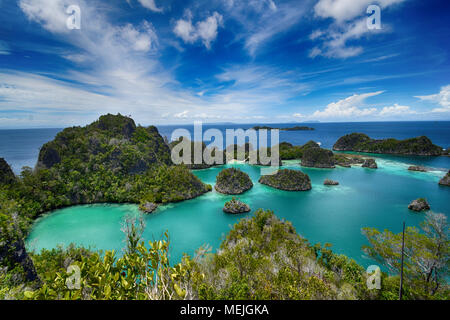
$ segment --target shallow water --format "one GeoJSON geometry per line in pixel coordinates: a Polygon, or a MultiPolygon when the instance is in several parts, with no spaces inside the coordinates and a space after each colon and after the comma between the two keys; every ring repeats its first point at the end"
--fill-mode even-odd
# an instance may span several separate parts
{"type": "MultiPolygon", "coordinates": [[[[298,232],[311,242],[332,243],[335,251],[350,256],[365,266],[372,264],[362,253],[361,246],[367,242],[361,232],[361,227],[373,227],[401,232],[403,220],[409,226],[418,226],[425,216],[406,209],[412,199],[426,197],[430,203],[433,211],[449,214],[450,210],[449,200],[450,188],[439,186],[437,182],[445,174],[444,170],[436,170],[425,173],[407,171],[408,163],[396,161],[395,157],[382,157],[377,159],[379,170],[373,170],[360,167],[327,169],[301,168],[297,161],[288,161],[283,165],[287,168],[301,170],[309,175],[312,181],[312,190],[305,192],[289,192],[273,189],[258,183],[262,168],[243,164],[226,165],[225,167],[235,166],[248,173],[254,183],[254,188],[238,197],[251,206],[252,210],[260,208],[271,209],[281,218],[291,221],[298,232]],[[323,181],[327,178],[339,181],[341,185],[334,187],[323,186],[323,181]]],[[[231,196],[220,195],[214,191],[195,199],[161,207],[153,214],[145,216],[147,226],[144,235],[145,240],[159,239],[167,229],[171,239],[171,253],[172,261],[178,261],[183,253],[194,254],[195,250],[205,244],[211,245],[213,249],[218,249],[221,241],[234,223],[251,214],[233,216],[222,212],[223,205],[231,196]]],[[[55,211],[38,219],[27,240],[28,249],[54,248],[59,244],[66,245],[72,242],[77,244],[107,250],[113,249],[120,253],[124,245],[124,236],[121,230],[121,222],[126,214],[140,214],[136,205],[91,205],[73,207],[55,211]]],[[[223,167],[193,171],[202,181],[213,185],[216,177],[223,167]]]]}

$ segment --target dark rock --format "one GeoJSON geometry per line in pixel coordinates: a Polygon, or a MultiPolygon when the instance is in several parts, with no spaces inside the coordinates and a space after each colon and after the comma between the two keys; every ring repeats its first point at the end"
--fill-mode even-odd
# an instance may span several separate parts
{"type": "Polygon", "coordinates": [[[39,167],[50,168],[57,164],[61,162],[61,158],[59,153],[55,147],[54,148],[54,143],[50,142],[51,143],[44,144],[40,151],[38,159],[38,165],[39,167]]]}
{"type": "Polygon", "coordinates": [[[229,168],[221,171],[216,178],[216,182],[215,189],[219,192],[225,194],[230,194],[232,195],[241,194],[247,191],[253,187],[253,183],[248,175],[240,170],[235,168],[229,168]]]}
{"type": "Polygon", "coordinates": [[[449,172],[439,181],[439,185],[448,186],[450,186],[450,169],[449,172]]]}
{"type": "Polygon", "coordinates": [[[304,150],[301,162],[301,165],[305,167],[326,168],[335,168],[335,160],[333,152],[329,150],[320,148],[311,147],[304,150]]]}
{"type": "Polygon", "coordinates": [[[422,198],[414,200],[409,204],[408,209],[418,212],[430,210],[430,207],[426,199],[422,198]]]}
{"type": "Polygon", "coordinates": [[[233,197],[232,200],[229,201],[225,203],[223,210],[224,212],[233,214],[237,214],[249,212],[251,211],[250,207],[246,204],[238,200],[233,197]]]}
{"type": "Polygon", "coordinates": [[[139,209],[145,213],[153,213],[157,208],[158,207],[157,204],[151,202],[147,202],[142,204],[139,206],[139,209]]]}
{"type": "Polygon", "coordinates": [[[311,181],[308,175],[298,170],[283,169],[278,171],[274,174],[261,176],[258,183],[264,184],[277,189],[288,191],[306,191],[311,189],[311,181]]]}
{"type": "Polygon", "coordinates": [[[4,158],[0,158],[0,184],[9,184],[15,181],[17,179],[16,178],[11,168],[4,158]]]}
{"type": "Polygon", "coordinates": [[[411,166],[407,169],[410,171],[426,172],[428,171],[426,167],[420,166],[411,166]]]}
{"type": "Polygon", "coordinates": [[[362,156],[358,155],[344,154],[335,154],[334,156],[336,164],[342,167],[346,167],[349,168],[353,165],[362,165],[365,161],[365,160],[362,156]]]}
{"type": "Polygon", "coordinates": [[[362,167],[374,169],[377,169],[378,167],[376,161],[373,159],[365,159],[364,163],[363,163],[362,167]]]}
{"type": "Polygon", "coordinates": [[[441,147],[434,145],[428,137],[424,136],[404,140],[388,139],[378,140],[372,139],[367,135],[360,133],[354,133],[341,137],[334,145],[332,150],[341,151],[351,151],[372,153],[393,154],[413,155],[434,156],[438,156],[442,154],[443,150],[441,147]]]}
{"type": "Polygon", "coordinates": [[[339,182],[328,179],[325,179],[324,184],[324,185],[333,186],[339,185],[339,182]]]}
{"type": "Polygon", "coordinates": [[[11,240],[6,240],[6,243],[0,243],[0,266],[5,265],[8,267],[13,268],[18,265],[21,266],[24,272],[25,280],[28,282],[39,280],[38,276],[33,263],[31,259],[26,251],[24,241],[20,239],[11,240]]]}

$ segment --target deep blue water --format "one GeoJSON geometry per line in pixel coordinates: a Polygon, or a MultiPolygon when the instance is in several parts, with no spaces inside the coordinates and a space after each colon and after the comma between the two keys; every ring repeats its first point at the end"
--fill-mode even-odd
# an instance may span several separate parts
{"type": "MultiPolygon", "coordinates": [[[[425,135],[429,137],[435,144],[445,148],[450,147],[450,121],[429,121],[427,122],[377,122],[355,123],[324,123],[302,124],[317,129],[313,131],[280,131],[280,142],[285,141],[297,145],[301,145],[311,140],[318,142],[325,148],[331,148],[339,137],[354,132],[367,133],[370,137],[379,139],[392,137],[398,139],[403,139],[425,135]]],[[[62,129],[27,129],[25,130],[0,130],[0,156],[6,159],[16,173],[20,172],[23,166],[35,167],[40,146],[49,141],[62,129]]],[[[393,159],[403,162],[426,165],[432,167],[444,169],[450,168],[450,157],[419,157],[415,158],[407,157],[386,156],[386,158],[393,159]]],[[[259,124],[203,124],[203,132],[211,128],[219,129],[225,137],[225,129],[247,129],[259,124]]],[[[167,136],[170,140],[173,130],[183,128],[191,132],[193,137],[193,125],[186,125],[170,126],[157,126],[162,136],[167,136]]],[[[300,124],[269,124],[273,127],[288,127],[300,124]]]]}

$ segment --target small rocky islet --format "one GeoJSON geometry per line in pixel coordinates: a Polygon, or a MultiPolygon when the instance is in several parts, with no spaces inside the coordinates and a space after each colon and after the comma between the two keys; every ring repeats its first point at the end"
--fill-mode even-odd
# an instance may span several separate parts
{"type": "Polygon", "coordinates": [[[249,190],[254,186],[249,176],[244,172],[236,168],[228,168],[223,170],[217,175],[216,179],[216,183],[214,187],[216,191],[223,194],[236,195],[241,194],[249,190]]]}
{"type": "Polygon", "coordinates": [[[428,170],[427,168],[423,166],[419,166],[413,165],[414,166],[409,166],[408,169],[410,171],[423,172],[427,172],[428,170]]]}
{"type": "Polygon", "coordinates": [[[450,169],[445,176],[439,181],[439,185],[446,186],[450,186],[450,169]]]}
{"type": "Polygon", "coordinates": [[[246,213],[251,211],[250,207],[248,205],[234,197],[231,200],[226,202],[223,208],[224,213],[237,214],[246,213]]]}
{"type": "Polygon", "coordinates": [[[340,182],[329,179],[325,179],[324,181],[324,185],[329,186],[336,186],[340,184],[338,183],[340,182]]]}
{"type": "Polygon", "coordinates": [[[281,190],[288,191],[307,191],[312,189],[311,181],[308,175],[300,171],[296,170],[287,169],[278,170],[275,174],[260,176],[259,183],[281,190]]]}
{"type": "Polygon", "coordinates": [[[419,198],[419,199],[414,200],[408,205],[408,209],[418,212],[426,211],[430,210],[430,206],[427,200],[423,198],[419,198]]]}

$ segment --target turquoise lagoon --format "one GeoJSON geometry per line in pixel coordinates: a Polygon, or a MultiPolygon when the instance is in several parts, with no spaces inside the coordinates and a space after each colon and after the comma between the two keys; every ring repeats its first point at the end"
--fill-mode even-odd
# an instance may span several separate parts
{"type": "MultiPolygon", "coordinates": [[[[409,226],[418,226],[425,215],[408,211],[407,206],[414,198],[425,197],[430,203],[433,211],[449,214],[450,188],[439,186],[438,181],[446,172],[443,167],[426,173],[407,171],[409,164],[421,162],[419,158],[377,156],[378,170],[373,170],[360,167],[327,169],[302,168],[297,161],[286,161],[283,167],[302,171],[308,174],[312,181],[312,190],[305,192],[287,192],[274,189],[258,183],[262,167],[245,164],[230,164],[220,167],[193,171],[202,181],[214,185],[217,174],[225,167],[235,166],[249,174],[254,183],[254,187],[239,198],[250,205],[253,211],[260,208],[273,210],[278,217],[291,221],[298,232],[312,243],[332,243],[334,252],[346,254],[366,267],[373,263],[361,252],[361,246],[367,243],[361,232],[362,227],[374,227],[382,230],[388,229],[394,232],[401,232],[403,220],[409,226]],[[339,181],[341,185],[334,187],[323,186],[323,181],[327,178],[339,181]]],[[[124,235],[121,231],[121,225],[124,217],[129,214],[140,215],[136,205],[99,204],[97,205],[77,206],[54,211],[43,216],[37,220],[27,240],[27,245],[29,249],[38,251],[43,248],[53,248],[59,245],[66,246],[71,243],[101,250],[115,250],[120,256],[124,246],[124,235]]],[[[224,203],[231,198],[214,191],[192,200],[162,206],[153,214],[145,216],[146,226],[144,237],[146,241],[160,239],[165,231],[169,231],[171,243],[171,262],[179,261],[183,253],[193,255],[200,246],[208,244],[215,251],[232,226],[242,218],[252,214],[235,216],[224,214],[222,210],[224,203]]]]}

